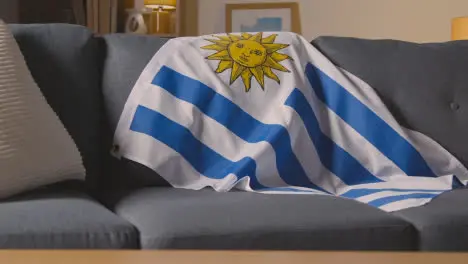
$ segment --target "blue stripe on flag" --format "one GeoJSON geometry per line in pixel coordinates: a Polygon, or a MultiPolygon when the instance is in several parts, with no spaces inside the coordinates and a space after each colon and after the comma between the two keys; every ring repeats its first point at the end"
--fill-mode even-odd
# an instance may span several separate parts
{"type": "Polygon", "coordinates": [[[308,63],[306,67],[306,74],[309,81],[318,98],[322,101],[333,111],[391,160],[403,171],[410,176],[427,176],[434,177],[434,174],[418,151],[404,138],[400,135],[382,119],[334,80],[312,64],[308,63]]]}
{"type": "Polygon", "coordinates": [[[357,198],[368,195],[376,193],[385,191],[398,192],[403,192],[401,193],[408,192],[419,192],[424,193],[439,192],[443,192],[448,190],[433,190],[413,189],[399,189],[387,188],[385,189],[354,189],[342,194],[340,196],[348,198],[357,198]]]}
{"type": "Polygon", "coordinates": [[[138,106],[130,127],[131,131],[139,132],[150,136],[163,143],[177,152],[201,174],[209,178],[216,179],[222,179],[232,173],[239,179],[250,175],[251,183],[252,189],[264,188],[257,180],[255,176],[256,172],[256,163],[251,157],[246,157],[236,162],[227,159],[202,143],[186,128],[155,111],[142,106],[138,106]]]}
{"type": "Polygon", "coordinates": [[[371,173],[364,167],[358,161],[321,131],[319,123],[313,110],[309,104],[303,93],[296,88],[286,100],[285,105],[287,105],[294,109],[301,118],[316,149],[320,159],[325,168],[326,168],[333,173],[348,185],[382,182],[382,181],[371,173]]]}
{"type": "Polygon", "coordinates": [[[275,125],[265,124],[259,121],[244,111],[238,106],[225,97],[199,81],[183,75],[170,68],[163,66],[154,78],[152,84],[159,86],[178,98],[194,105],[202,112],[224,126],[237,136],[250,143],[267,142],[272,146],[276,154],[276,165],[280,176],[288,185],[307,187],[323,191],[325,191],[311,182],[292,150],[291,145],[291,140],[288,131],[282,125],[275,125]]]}
{"type": "Polygon", "coordinates": [[[440,194],[424,193],[412,193],[414,194],[410,194],[402,195],[385,197],[374,200],[368,203],[368,204],[373,206],[378,207],[391,203],[403,200],[412,199],[433,198],[439,195],[440,194]]]}

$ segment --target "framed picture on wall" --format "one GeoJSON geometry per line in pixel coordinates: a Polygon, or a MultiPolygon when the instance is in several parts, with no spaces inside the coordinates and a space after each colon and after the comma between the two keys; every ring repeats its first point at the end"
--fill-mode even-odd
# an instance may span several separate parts
{"type": "Polygon", "coordinates": [[[287,31],[301,34],[301,30],[299,8],[299,4],[296,2],[291,2],[289,3],[258,3],[236,4],[226,4],[226,32],[249,32],[282,31],[287,31]]]}

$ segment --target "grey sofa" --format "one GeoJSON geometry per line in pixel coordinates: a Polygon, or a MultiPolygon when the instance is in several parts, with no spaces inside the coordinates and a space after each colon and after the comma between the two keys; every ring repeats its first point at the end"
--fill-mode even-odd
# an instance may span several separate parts
{"type": "MultiPolygon", "coordinates": [[[[468,190],[462,189],[443,194],[426,206],[390,213],[350,200],[323,196],[265,195],[241,192],[217,193],[211,190],[193,191],[172,188],[159,176],[145,167],[130,161],[113,159],[109,154],[113,133],[127,97],[140,72],[152,56],[167,40],[155,37],[120,35],[94,36],[86,29],[79,26],[52,24],[48,25],[10,25],[36,81],[78,145],[88,172],[86,182],[65,182],[35,190],[0,202],[0,248],[199,249],[269,249],[292,250],[354,250],[443,251],[468,250],[468,190]]],[[[311,42],[335,63],[358,76],[375,88],[391,111],[403,125],[431,136],[457,156],[464,164],[468,164],[468,146],[464,145],[468,131],[468,41],[433,44],[418,44],[387,40],[370,40],[330,37],[322,37],[311,42]]]]}

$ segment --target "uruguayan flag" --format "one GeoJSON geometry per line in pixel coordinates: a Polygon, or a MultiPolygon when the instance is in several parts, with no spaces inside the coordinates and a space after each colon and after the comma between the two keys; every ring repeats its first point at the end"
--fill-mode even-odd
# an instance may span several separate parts
{"type": "Polygon", "coordinates": [[[265,32],[261,33],[237,33],[172,39],[156,53],[142,73],[129,96],[115,133],[115,145],[119,146],[117,155],[148,166],[177,188],[197,189],[211,187],[220,192],[235,189],[266,193],[282,193],[335,195],[360,201],[387,211],[392,211],[424,204],[443,192],[467,184],[468,172],[460,162],[434,141],[419,133],[401,127],[387,109],[373,89],[357,77],[334,65],[302,37],[292,33],[265,32]]]}

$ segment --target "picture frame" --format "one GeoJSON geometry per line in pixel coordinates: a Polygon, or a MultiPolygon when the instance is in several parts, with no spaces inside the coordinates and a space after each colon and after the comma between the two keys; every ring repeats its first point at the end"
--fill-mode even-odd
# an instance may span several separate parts
{"type": "Polygon", "coordinates": [[[226,33],[235,32],[288,31],[301,34],[301,27],[299,5],[297,2],[284,2],[280,3],[256,3],[234,4],[226,4],[226,33]]]}

